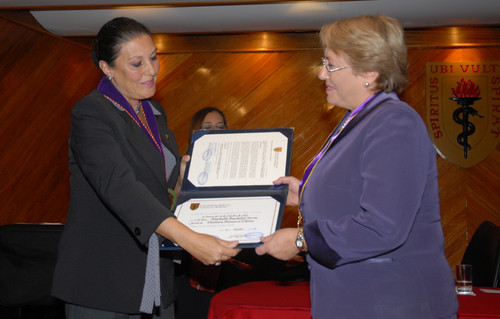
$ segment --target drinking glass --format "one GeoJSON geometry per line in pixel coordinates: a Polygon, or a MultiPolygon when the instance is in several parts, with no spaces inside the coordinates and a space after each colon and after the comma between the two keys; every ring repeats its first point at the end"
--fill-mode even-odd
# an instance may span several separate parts
{"type": "Polygon", "coordinates": [[[456,290],[457,294],[472,294],[472,267],[471,265],[463,264],[458,264],[455,268],[456,271],[455,276],[456,290]]]}

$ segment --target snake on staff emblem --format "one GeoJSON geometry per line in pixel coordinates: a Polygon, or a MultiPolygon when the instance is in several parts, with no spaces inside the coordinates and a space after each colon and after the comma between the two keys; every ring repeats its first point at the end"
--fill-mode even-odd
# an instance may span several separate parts
{"type": "Polygon", "coordinates": [[[475,110],[469,107],[460,107],[453,112],[453,120],[458,124],[462,125],[462,131],[457,137],[457,141],[459,145],[463,146],[464,154],[464,158],[467,158],[467,152],[471,149],[471,145],[468,142],[468,136],[472,135],[475,131],[475,125],[469,121],[468,117],[471,112],[470,109],[475,110]],[[459,115],[462,114],[462,116],[459,115]]]}
{"type": "Polygon", "coordinates": [[[468,152],[472,148],[468,141],[468,137],[476,132],[475,125],[469,121],[469,115],[476,116],[483,118],[484,116],[478,114],[477,110],[470,106],[476,101],[482,99],[479,97],[480,93],[479,86],[470,80],[466,81],[462,78],[458,83],[457,87],[452,89],[453,97],[449,98],[461,106],[453,112],[453,120],[462,126],[462,132],[457,137],[457,143],[463,147],[464,158],[467,158],[468,152]]]}

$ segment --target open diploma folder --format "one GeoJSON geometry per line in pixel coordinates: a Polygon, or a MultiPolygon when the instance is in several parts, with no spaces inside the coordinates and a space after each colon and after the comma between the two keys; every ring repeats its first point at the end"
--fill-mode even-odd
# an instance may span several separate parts
{"type": "MultiPolygon", "coordinates": [[[[279,177],[289,175],[293,140],[293,129],[287,128],[273,129],[225,130],[194,131],[189,154],[191,158],[187,165],[178,202],[174,212],[178,220],[196,232],[208,234],[226,240],[239,240],[239,248],[248,248],[257,246],[260,242],[260,237],[271,234],[280,227],[288,193],[288,185],[273,185],[273,181],[279,177]]],[[[159,247],[164,250],[180,249],[180,247],[168,240],[164,240],[159,247]]]]}

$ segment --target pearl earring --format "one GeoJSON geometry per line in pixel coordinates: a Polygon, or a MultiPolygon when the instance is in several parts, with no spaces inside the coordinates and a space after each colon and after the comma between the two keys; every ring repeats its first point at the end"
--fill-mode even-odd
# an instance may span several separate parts
{"type": "Polygon", "coordinates": [[[111,81],[113,77],[114,76],[108,76],[108,79],[111,81]]]}
{"type": "Polygon", "coordinates": [[[369,87],[370,85],[370,83],[368,82],[366,82],[364,83],[365,87],[369,87]]]}

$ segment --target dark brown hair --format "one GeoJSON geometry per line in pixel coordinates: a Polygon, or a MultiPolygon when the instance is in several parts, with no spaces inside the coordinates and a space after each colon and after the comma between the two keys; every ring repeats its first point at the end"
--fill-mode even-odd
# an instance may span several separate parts
{"type": "Polygon", "coordinates": [[[113,66],[116,58],[117,58],[123,44],[141,35],[147,35],[151,36],[151,31],[144,25],[132,19],[124,17],[119,17],[113,19],[102,26],[96,37],[92,53],[92,59],[94,64],[99,68],[99,61],[101,60],[105,61],[108,65],[113,66]]]}
{"type": "Polygon", "coordinates": [[[227,128],[227,123],[226,118],[222,111],[214,107],[207,107],[202,109],[201,109],[194,114],[190,124],[189,133],[188,145],[191,143],[192,133],[195,130],[197,130],[201,129],[202,124],[207,114],[212,112],[216,112],[220,114],[222,116],[225,127],[227,128]]]}

